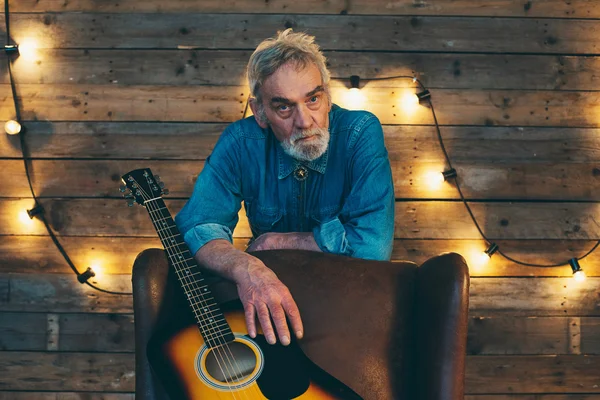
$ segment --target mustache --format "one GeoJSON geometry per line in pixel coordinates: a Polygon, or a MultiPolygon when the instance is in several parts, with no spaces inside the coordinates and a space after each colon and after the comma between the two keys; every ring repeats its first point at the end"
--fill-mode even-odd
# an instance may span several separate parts
{"type": "Polygon", "coordinates": [[[300,139],[301,139],[313,136],[324,136],[327,130],[326,128],[314,128],[312,129],[302,130],[294,132],[291,137],[289,141],[293,143],[300,139]]]}

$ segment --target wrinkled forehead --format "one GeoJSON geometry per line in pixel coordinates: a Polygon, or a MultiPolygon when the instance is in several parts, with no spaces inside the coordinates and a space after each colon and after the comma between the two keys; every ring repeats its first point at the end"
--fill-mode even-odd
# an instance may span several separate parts
{"type": "Polygon", "coordinates": [[[270,102],[274,99],[286,99],[293,102],[303,100],[305,97],[313,95],[315,90],[319,88],[323,89],[323,84],[321,75],[319,70],[314,63],[310,63],[303,67],[295,63],[286,63],[266,79],[260,90],[265,102],[270,102]]]}

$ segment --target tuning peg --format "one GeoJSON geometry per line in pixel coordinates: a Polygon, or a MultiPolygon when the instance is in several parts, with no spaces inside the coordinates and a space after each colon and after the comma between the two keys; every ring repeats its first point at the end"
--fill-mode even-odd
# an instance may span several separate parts
{"type": "Polygon", "coordinates": [[[127,202],[127,204],[130,208],[131,207],[134,205],[135,201],[133,199],[129,199],[127,202]]]}
{"type": "Polygon", "coordinates": [[[124,192],[128,189],[127,188],[125,185],[123,185],[119,187],[119,191],[123,193],[124,192]]]}
{"type": "Polygon", "coordinates": [[[122,196],[126,199],[134,199],[134,198],[133,194],[129,193],[125,194],[122,196]]]}
{"type": "Polygon", "coordinates": [[[159,187],[164,189],[165,185],[164,182],[159,182],[158,185],[159,183],[159,187]]]}
{"type": "Polygon", "coordinates": [[[163,189],[163,193],[164,195],[168,195],[169,194],[169,190],[167,189],[163,189]]]}
{"type": "Polygon", "coordinates": [[[158,182],[160,181],[160,176],[158,175],[154,175],[155,180],[158,182]]]}

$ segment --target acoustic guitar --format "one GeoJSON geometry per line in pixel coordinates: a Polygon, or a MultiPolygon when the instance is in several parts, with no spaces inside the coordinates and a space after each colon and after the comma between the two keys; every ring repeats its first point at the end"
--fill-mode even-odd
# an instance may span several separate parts
{"type": "Polygon", "coordinates": [[[294,339],[289,346],[267,344],[260,328],[255,339],[248,335],[241,303],[221,305],[217,304],[199,266],[190,252],[162,198],[168,192],[163,183],[148,169],[136,169],[122,176],[123,185],[120,189],[128,200],[130,206],[136,203],[145,207],[166,251],[170,265],[174,270],[193,318],[177,321],[167,331],[155,333],[149,343],[147,349],[148,358],[153,370],[162,382],[172,400],[255,399],[287,400],[292,399],[338,399],[361,400],[360,396],[345,385],[319,368],[306,357],[294,339]]]}

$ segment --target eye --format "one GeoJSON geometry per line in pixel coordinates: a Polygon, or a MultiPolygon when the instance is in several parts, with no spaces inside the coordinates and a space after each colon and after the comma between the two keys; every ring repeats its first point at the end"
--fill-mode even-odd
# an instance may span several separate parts
{"type": "Polygon", "coordinates": [[[285,105],[281,105],[277,107],[278,111],[284,112],[289,111],[289,106],[285,105]]]}
{"type": "Polygon", "coordinates": [[[314,103],[318,101],[319,97],[318,96],[315,96],[311,97],[309,101],[312,103],[314,103]]]}

